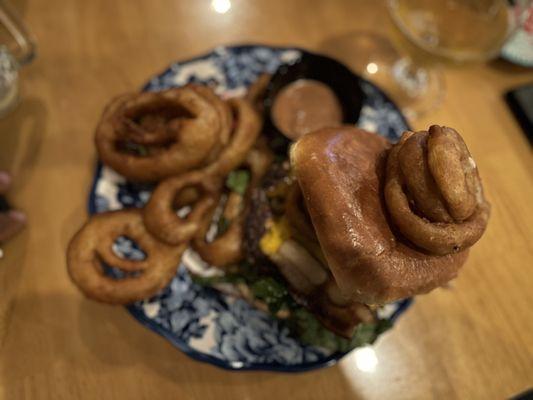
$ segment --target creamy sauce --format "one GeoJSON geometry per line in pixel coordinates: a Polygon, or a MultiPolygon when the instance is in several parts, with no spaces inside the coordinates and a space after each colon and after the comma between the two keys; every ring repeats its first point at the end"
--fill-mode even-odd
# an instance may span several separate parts
{"type": "Polygon", "coordinates": [[[297,139],[303,135],[321,128],[340,125],[343,119],[341,106],[339,101],[332,89],[325,84],[315,80],[299,79],[284,87],[275,98],[272,109],[272,118],[275,125],[284,135],[293,140],[297,139]]]}

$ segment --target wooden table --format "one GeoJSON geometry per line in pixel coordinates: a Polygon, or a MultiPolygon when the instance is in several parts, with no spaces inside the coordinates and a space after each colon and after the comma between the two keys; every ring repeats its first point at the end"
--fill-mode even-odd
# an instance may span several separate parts
{"type": "Polygon", "coordinates": [[[279,0],[259,1],[232,0],[232,9],[224,15],[214,12],[208,0],[184,1],[114,1],[20,0],[14,3],[39,40],[39,54],[34,64],[22,72],[23,100],[18,110],[0,122],[0,168],[13,171],[17,180],[10,199],[29,214],[30,226],[25,233],[4,246],[7,257],[0,262],[0,268],[12,263],[22,270],[12,320],[1,357],[0,386],[5,399],[335,399],[339,398],[400,399],[503,399],[533,386],[533,160],[530,147],[503,101],[502,92],[509,87],[533,80],[533,72],[499,62],[447,70],[447,97],[440,109],[412,125],[422,129],[433,123],[448,124],[462,132],[479,165],[493,210],[487,233],[473,249],[468,263],[450,291],[441,289],[420,297],[394,329],[375,344],[378,366],[374,373],[359,371],[354,352],[336,366],[327,369],[294,375],[256,372],[232,373],[189,359],[157,335],[138,324],[121,308],[102,305],[84,299],[69,281],[65,269],[64,250],[71,235],[86,218],[85,204],[94,167],[93,129],[105,103],[116,94],[137,89],[152,75],[174,60],[190,57],[220,44],[251,42],[298,45],[316,50],[353,29],[382,29],[388,22],[382,5],[374,1],[295,1],[279,0]]]}

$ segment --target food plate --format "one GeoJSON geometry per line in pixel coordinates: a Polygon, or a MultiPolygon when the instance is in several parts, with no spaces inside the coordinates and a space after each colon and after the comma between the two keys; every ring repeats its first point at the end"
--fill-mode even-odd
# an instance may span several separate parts
{"type": "MultiPolygon", "coordinates": [[[[304,371],[331,365],[347,353],[333,352],[304,344],[290,336],[288,329],[265,313],[242,301],[193,283],[183,264],[169,286],[153,298],[133,304],[125,308],[142,324],[161,335],[192,358],[231,370],[268,370],[290,372],[304,371]]],[[[190,60],[177,62],[148,82],[143,90],[156,91],[193,82],[216,85],[218,94],[224,97],[239,96],[262,73],[272,73],[282,64],[295,62],[303,55],[314,57],[312,53],[300,49],[247,45],[243,46],[219,47],[207,54],[190,60]]],[[[98,164],[88,203],[89,214],[131,207],[142,207],[150,196],[151,186],[130,183],[109,168],[98,164]]],[[[395,142],[408,125],[398,108],[375,86],[362,78],[358,78],[365,97],[358,122],[361,128],[381,134],[395,142]]],[[[379,318],[389,318],[392,322],[410,306],[411,298],[381,308],[378,312],[379,318]]],[[[143,254],[128,240],[124,238],[116,243],[115,251],[129,258],[142,258],[143,254]]],[[[191,250],[187,250],[182,260],[190,267],[199,267],[202,262],[191,250]]]]}

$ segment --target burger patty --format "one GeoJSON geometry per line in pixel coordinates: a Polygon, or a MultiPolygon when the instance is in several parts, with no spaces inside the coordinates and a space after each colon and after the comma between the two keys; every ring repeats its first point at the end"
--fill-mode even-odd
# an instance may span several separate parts
{"type": "Polygon", "coordinates": [[[258,188],[253,189],[251,196],[249,210],[244,226],[244,241],[243,246],[245,250],[246,259],[252,264],[257,264],[259,269],[267,269],[269,272],[273,270],[277,272],[277,268],[264,253],[260,250],[260,241],[266,231],[266,223],[275,216],[275,209],[274,211],[267,195],[267,190],[274,187],[279,184],[284,180],[288,178],[289,172],[288,166],[283,163],[274,163],[266,174],[261,184],[258,188]]]}

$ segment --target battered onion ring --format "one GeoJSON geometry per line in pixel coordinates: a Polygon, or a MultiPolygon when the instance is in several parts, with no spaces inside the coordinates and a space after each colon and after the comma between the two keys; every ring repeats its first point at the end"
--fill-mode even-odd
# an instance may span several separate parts
{"type": "Polygon", "coordinates": [[[201,228],[192,243],[193,248],[206,263],[222,268],[228,266],[233,265],[240,261],[244,257],[242,241],[243,237],[244,210],[245,206],[243,196],[237,193],[231,192],[228,196],[222,215],[230,224],[227,230],[209,243],[205,239],[212,222],[213,213],[208,214],[209,218],[204,218],[202,230],[201,228]]]}
{"type": "MultiPolygon", "coordinates": [[[[241,99],[231,99],[228,103],[233,111],[237,114],[236,126],[231,137],[231,141],[219,156],[218,160],[204,168],[204,172],[212,177],[221,181],[226,178],[227,174],[241,164],[244,158],[248,155],[248,163],[267,163],[266,169],[272,161],[271,153],[267,157],[268,147],[264,141],[258,140],[256,145],[257,150],[249,151],[253,141],[259,136],[260,126],[260,122],[256,113],[250,113],[249,104],[245,101],[241,99]]],[[[188,190],[188,193],[181,193],[176,198],[176,205],[181,205],[189,199],[197,198],[198,194],[188,190]]],[[[258,175],[252,175],[252,181],[258,175]]],[[[258,169],[262,167],[255,165],[258,169]]],[[[249,183],[253,186],[255,182],[249,183]]]]}
{"type": "Polygon", "coordinates": [[[269,148],[264,138],[259,138],[254,146],[247,155],[245,165],[250,169],[251,177],[248,189],[248,193],[258,186],[273,162],[274,156],[272,152],[269,148]]]}
{"type": "Polygon", "coordinates": [[[147,230],[153,235],[163,242],[175,245],[190,240],[196,233],[200,227],[204,217],[218,201],[218,182],[216,183],[203,171],[193,171],[177,176],[168,178],[157,185],[143,211],[143,219],[147,230]],[[192,187],[196,189],[198,197],[187,216],[183,217],[178,216],[174,208],[175,200],[183,191],[192,187]]]}
{"type": "Polygon", "coordinates": [[[478,203],[483,201],[480,181],[476,166],[461,136],[454,129],[435,125],[430,127],[428,138],[428,167],[447,205],[453,219],[459,221],[467,219],[474,211],[478,203]]]}
{"type": "Polygon", "coordinates": [[[262,112],[264,107],[263,106],[263,100],[266,89],[269,83],[272,76],[271,74],[263,73],[258,77],[254,83],[250,86],[246,95],[246,99],[254,106],[257,111],[262,112]]]}
{"type": "Polygon", "coordinates": [[[261,142],[256,145],[249,153],[244,166],[249,168],[251,174],[251,178],[246,192],[244,196],[234,192],[228,194],[222,215],[230,223],[227,231],[216,237],[212,241],[208,242],[206,240],[207,233],[213,223],[213,216],[215,212],[215,207],[213,207],[210,213],[204,219],[201,230],[199,230],[192,243],[192,247],[200,256],[204,261],[212,265],[222,268],[233,265],[241,260],[244,256],[243,242],[244,224],[248,210],[251,191],[258,185],[272,162],[273,156],[269,149],[261,142]]]}
{"type": "Polygon", "coordinates": [[[229,142],[233,126],[233,117],[231,109],[228,103],[219,98],[211,88],[205,85],[193,84],[187,85],[211,104],[215,109],[217,111],[220,122],[220,129],[218,137],[220,146],[214,146],[214,147],[211,153],[208,157],[208,161],[210,162],[216,159],[222,150],[229,142]]]}
{"type": "Polygon", "coordinates": [[[432,126],[428,133],[404,133],[399,143],[393,146],[388,156],[385,195],[386,204],[393,221],[403,235],[414,244],[434,254],[443,255],[461,251],[471,246],[480,238],[486,227],[490,211],[490,206],[484,197],[477,169],[461,137],[453,129],[432,126]],[[427,154],[427,162],[420,161],[420,154],[427,154]],[[409,196],[412,196],[415,210],[411,209],[409,196]],[[473,198],[474,207],[470,206],[473,198]]]}
{"type": "Polygon", "coordinates": [[[257,138],[260,132],[261,126],[261,120],[259,116],[252,106],[247,100],[239,98],[229,99],[228,102],[235,116],[236,124],[228,145],[220,154],[217,160],[205,168],[205,172],[220,179],[225,178],[228,174],[243,162],[257,138]]]}
{"type": "Polygon", "coordinates": [[[109,166],[128,179],[135,181],[157,181],[169,176],[178,174],[202,166],[218,144],[221,125],[219,115],[213,105],[191,88],[176,88],[160,92],[146,92],[121,96],[112,101],[105,110],[96,130],[95,143],[102,162],[109,166]],[[159,145],[154,147],[149,147],[147,156],[125,151],[119,147],[129,143],[144,145],[159,145]]]}
{"type": "Polygon", "coordinates": [[[68,246],[67,255],[68,272],[72,280],[86,296],[95,300],[112,304],[127,304],[150,297],[165,287],[175,274],[180,262],[181,257],[186,245],[170,246],[158,241],[147,232],[143,224],[141,214],[138,209],[131,209],[104,213],[93,216],[74,236],[68,246]],[[135,241],[147,255],[143,261],[126,260],[119,257],[112,251],[112,245],[118,236],[125,236],[135,241]],[[104,274],[103,264],[129,272],[138,272],[138,275],[116,280],[104,274]]]}

